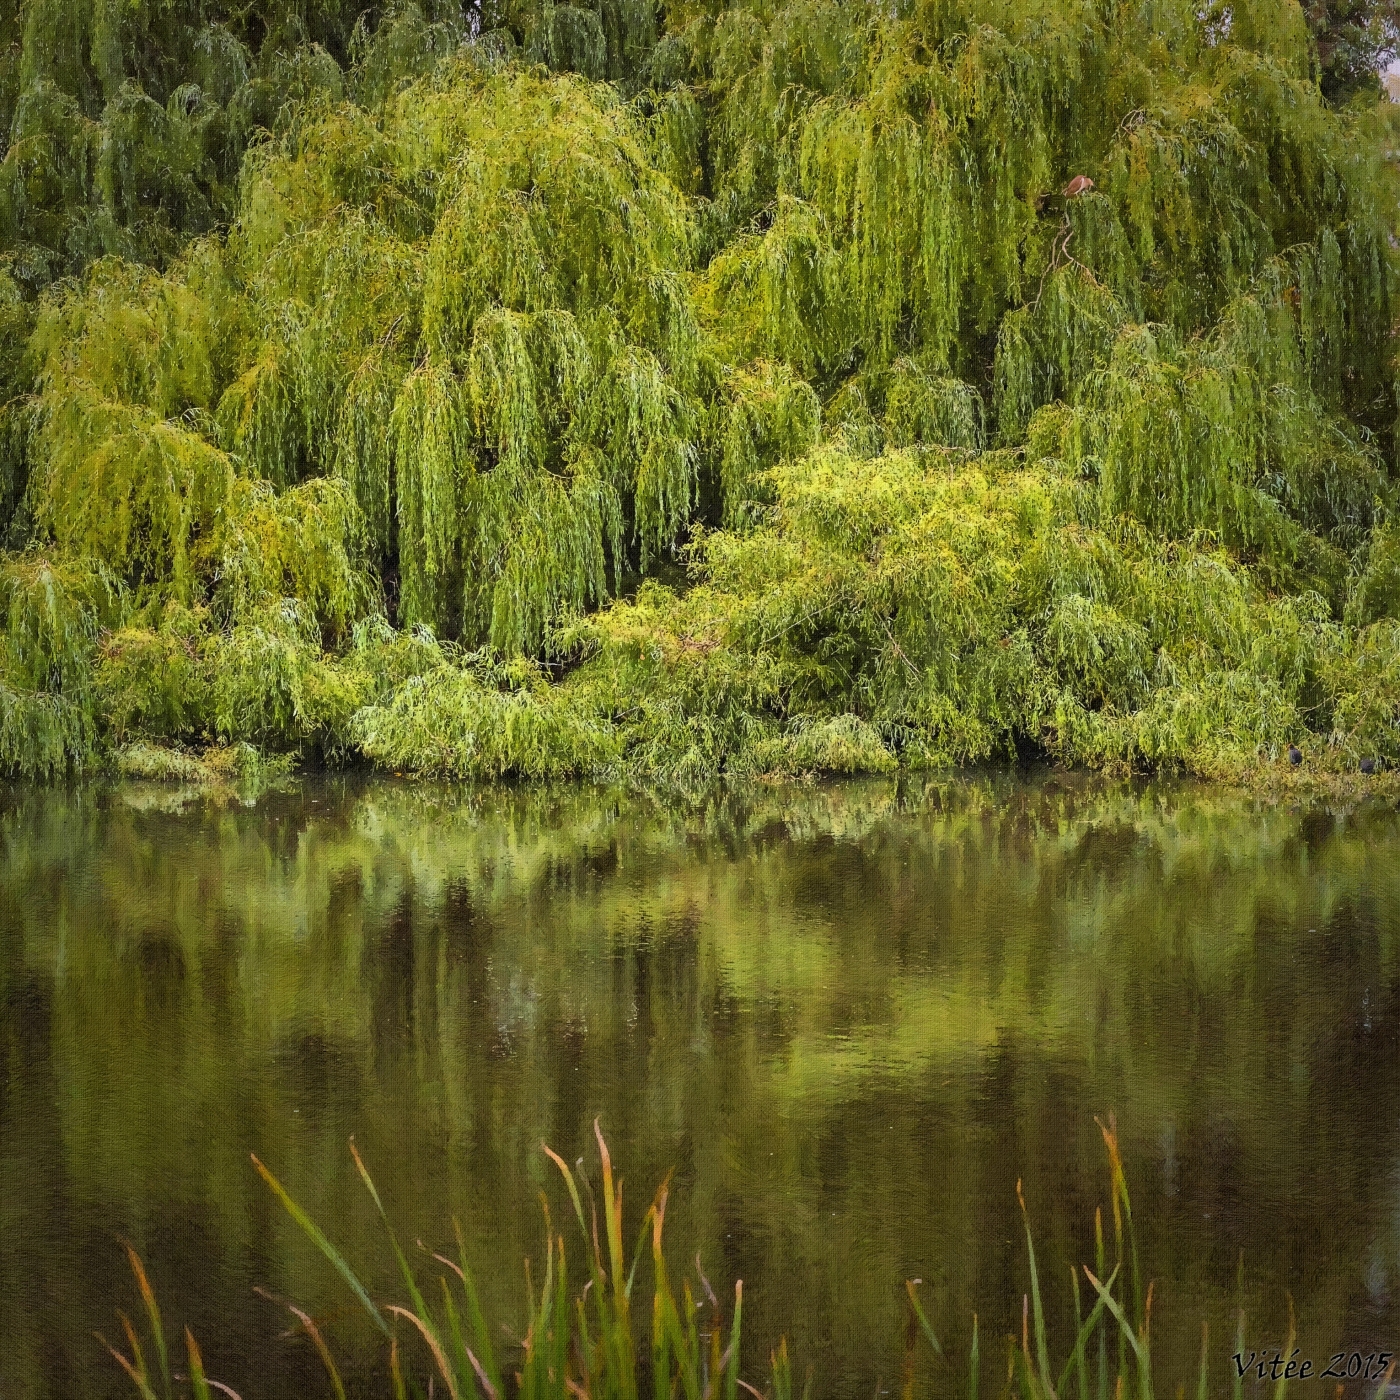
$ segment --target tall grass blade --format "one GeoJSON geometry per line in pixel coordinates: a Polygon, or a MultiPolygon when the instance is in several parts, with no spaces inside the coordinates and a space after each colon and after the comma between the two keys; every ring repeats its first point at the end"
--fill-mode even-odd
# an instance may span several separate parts
{"type": "Polygon", "coordinates": [[[119,1311],[118,1315],[132,1351],[135,1369],[141,1378],[140,1383],[147,1388],[153,1390],[150,1377],[138,1336],[130,1319],[125,1312],[119,1311]]]}
{"type": "Polygon", "coordinates": [[[1203,1320],[1198,1375],[1197,1400],[1208,1400],[1208,1361],[1209,1327],[1207,1320],[1203,1320]]]}
{"type": "Polygon", "coordinates": [[[575,1312],[578,1322],[578,1329],[576,1341],[580,1362],[580,1377],[583,1388],[592,1390],[595,1366],[595,1350],[588,1328],[585,1298],[589,1287],[585,1287],[584,1294],[575,1300],[575,1312]]]}
{"type": "Polygon", "coordinates": [[[212,1400],[210,1386],[205,1375],[200,1351],[190,1329],[186,1327],[184,1335],[189,1358],[191,1386],[194,1400],[212,1400]]]}
{"type": "Polygon", "coordinates": [[[575,1208],[581,1229],[587,1239],[588,1229],[577,1186],[571,1169],[561,1156],[552,1150],[547,1143],[542,1141],[541,1146],[543,1150],[558,1167],[563,1177],[575,1208]]]}
{"type": "Polygon", "coordinates": [[[770,1356],[773,1379],[773,1400],[792,1400],[791,1368],[786,1340],[784,1335],[780,1340],[779,1346],[770,1356]]]}
{"type": "Polygon", "coordinates": [[[345,1390],[332,1356],[323,1336],[311,1317],[300,1309],[289,1305],[289,1310],[300,1322],[313,1343],[328,1374],[336,1400],[345,1400],[345,1390]]]}
{"type": "Polygon", "coordinates": [[[472,1328],[490,1400],[494,1400],[503,1393],[501,1377],[489,1331],[479,1299],[473,1275],[468,1265],[465,1248],[459,1222],[454,1218],[454,1232],[459,1251],[460,1273],[468,1308],[468,1319],[472,1328]]]}
{"type": "Polygon", "coordinates": [[[349,1147],[358,1171],[371,1196],[384,1224],[415,1310],[420,1320],[429,1321],[430,1314],[407,1259],[397,1240],[378,1192],[359,1154],[352,1136],[349,1147]]]}
{"type": "Polygon", "coordinates": [[[457,1310],[452,1298],[450,1287],[445,1279],[441,1279],[448,1333],[453,1345],[458,1372],[465,1379],[469,1369],[474,1372],[487,1400],[499,1400],[499,1393],[464,1339],[457,1310]]]}
{"type": "Polygon", "coordinates": [[[140,1258],[133,1246],[128,1241],[122,1240],[129,1262],[136,1280],[151,1327],[157,1358],[159,1362],[166,1400],[172,1394],[167,1350],[160,1313],[155,1295],[140,1258]]]}
{"type": "MultiPolygon", "coordinates": [[[[624,1291],[626,1297],[630,1299],[637,1269],[648,1235],[651,1231],[651,1217],[653,1206],[643,1220],[635,1248],[624,1291]]],[[[669,1171],[661,1189],[668,1190],[671,1173],[669,1171]]]]}
{"type": "Polygon", "coordinates": [[[392,1304],[387,1306],[388,1311],[407,1320],[416,1327],[424,1338],[437,1364],[453,1400],[462,1400],[457,1381],[433,1329],[426,1324],[422,1318],[410,1310],[392,1304]]]}
{"type": "Polygon", "coordinates": [[[390,1362],[391,1381],[394,1389],[394,1400],[408,1400],[407,1390],[404,1381],[399,1358],[399,1349],[397,1335],[391,1337],[390,1362]]]}
{"type": "Polygon", "coordinates": [[[1149,1281],[1144,1302],[1143,1320],[1140,1332],[1141,1347],[1139,1351],[1140,1389],[1142,1400],[1151,1400],[1152,1392],[1152,1379],[1150,1361],[1150,1334],[1151,1314],[1155,1285],[1155,1281],[1149,1281]]]}
{"type": "Polygon", "coordinates": [[[742,1280],[736,1280],[735,1289],[735,1305],[730,1339],[725,1358],[725,1400],[736,1400],[741,1329],[742,1301],[742,1280]]]}
{"type": "Polygon", "coordinates": [[[1130,1198],[1121,1153],[1115,1115],[1109,1114],[1107,1126],[1099,1119],[1094,1119],[1100,1128],[1109,1154],[1114,1197],[1115,1225],[1119,1233],[1119,1251],[1122,1258],[1122,1234],[1126,1228],[1130,1256],[1135,1322],[1140,1327],[1143,1321],[1143,1295],[1135,1233],[1132,1221],[1130,1198]],[[1122,1214],[1120,1221],[1119,1210],[1120,1201],[1122,1214]]]}
{"type": "MultiPolygon", "coordinates": [[[[99,1333],[93,1334],[115,1359],[130,1378],[144,1400],[159,1400],[154,1391],[150,1386],[138,1348],[133,1348],[135,1360],[130,1359],[116,1349],[99,1333]]],[[[130,1339],[132,1334],[128,1320],[119,1312],[130,1339]]]]}
{"type": "MultiPolygon", "coordinates": [[[[1107,1326],[1101,1326],[1099,1330],[1097,1390],[1098,1400],[1108,1400],[1107,1361],[1107,1326]]],[[[1106,1272],[1105,1249],[1101,1207],[1096,1207],[1095,1218],[1095,1266],[1099,1275],[1103,1276],[1106,1272]]]]}
{"type": "Polygon", "coordinates": [[[275,1176],[254,1154],[250,1154],[254,1165],[292,1217],[324,1255],[349,1286],[385,1337],[392,1336],[389,1326],[361,1283],[345,1261],[305,1212],[295,1203],[275,1176]]]}
{"type": "MultiPolygon", "coordinates": [[[[1062,1393],[1071,1372],[1077,1365],[1080,1370],[1081,1394],[1087,1391],[1083,1370],[1084,1343],[1101,1321],[1104,1309],[1104,1302],[1101,1296],[1091,1310],[1089,1316],[1078,1328],[1075,1346],[1060,1379],[1057,1390],[1062,1393]]],[[[1116,1266],[1103,1287],[1111,1292],[1121,1266],[1116,1266]]],[[[1079,1310],[1077,1278],[1075,1282],[1076,1318],[1079,1310]]]]}
{"type": "MultiPolygon", "coordinates": [[[[555,1242],[558,1254],[558,1265],[552,1314],[554,1324],[551,1334],[550,1372],[552,1384],[557,1389],[562,1383],[567,1371],[567,1358],[569,1339],[569,1304],[567,1265],[563,1237],[558,1235],[555,1242]]],[[[563,1390],[557,1391],[562,1398],[563,1390]]]]}
{"type": "MultiPolygon", "coordinates": [[[[672,1361],[674,1356],[679,1381],[685,1385],[689,1358],[687,1354],[686,1339],[681,1327],[669,1281],[662,1245],[665,1212],[669,1191],[669,1175],[660,1187],[644,1221],[644,1227],[651,1227],[654,1278],[652,1347],[653,1351],[653,1389],[656,1394],[670,1394],[673,1388],[672,1361]]],[[[773,1359],[777,1368],[776,1352],[773,1359]]]]}
{"type": "MultiPolygon", "coordinates": [[[[1043,1400],[1040,1382],[1036,1374],[1034,1364],[1029,1350],[1027,1329],[1023,1327],[1022,1346],[1013,1352],[1013,1375],[1019,1375],[1021,1392],[1025,1400],[1043,1400]]],[[[1023,1295],[1023,1314],[1028,1311],[1029,1295],[1023,1295]]]]}
{"type": "Polygon", "coordinates": [[[1059,1389],[1062,1393],[1070,1368],[1075,1370],[1078,1384],[1079,1400],[1089,1400],[1089,1391],[1088,1378],[1084,1349],[1085,1334],[1082,1318],[1082,1305],[1077,1270],[1071,1266],[1070,1271],[1074,1305],[1076,1332],[1076,1342],[1070,1361],[1061,1377],[1059,1389]]]}
{"type": "Polygon", "coordinates": [[[1024,1199],[1021,1181],[1017,1180],[1017,1198],[1022,1212],[1027,1241],[1031,1287],[1031,1293],[1039,1373],[1044,1392],[1051,1400],[1055,1400],[1055,1391],[1051,1379],[1043,1309],[1032,1234],[1028,1212],[1024,1199]]]}
{"type": "Polygon", "coordinates": [[[623,1288],[622,1272],[623,1262],[621,1231],[621,1184],[619,1180],[615,1189],[610,1155],[604,1138],[601,1132],[599,1120],[595,1119],[593,1124],[602,1162],[604,1197],[605,1225],[614,1293],[623,1288]]]}
{"type": "Polygon", "coordinates": [[[915,1290],[922,1280],[907,1280],[905,1285],[909,1300],[912,1315],[917,1321],[923,1333],[937,1354],[943,1355],[942,1348],[915,1290]]]}
{"type": "Polygon", "coordinates": [[[980,1363],[978,1317],[974,1311],[973,1318],[973,1330],[970,1350],[969,1369],[968,1400],[979,1400],[980,1388],[980,1380],[979,1369],[980,1363]]]}
{"type": "MultiPolygon", "coordinates": [[[[1119,1325],[1120,1335],[1132,1348],[1138,1360],[1141,1392],[1140,1400],[1152,1400],[1150,1356],[1145,1337],[1140,1339],[1117,1302],[1095,1275],[1085,1268],[1086,1275],[1119,1325]]],[[[1123,1376],[1120,1372],[1119,1391],[1126,1389],[1123,1376]]]]}

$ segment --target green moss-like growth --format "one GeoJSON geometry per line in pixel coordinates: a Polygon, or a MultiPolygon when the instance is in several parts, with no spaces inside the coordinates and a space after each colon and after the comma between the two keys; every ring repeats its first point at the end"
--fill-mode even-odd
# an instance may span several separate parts
{"type": "Polygon", "coordinates": [[[91,763],[116,745],[227,743],[462,777],[631,774],[675,781],[953,763],[1033,749],[1073,763],[1257,775],[1296,742],[1316,769],[1400,762],[1400,566],[1395,533],[1395,123],[1387,107],[1327,105],[1306,20],[1294,0],[1252,0],[1221,15],[1184,2],[1112,9],[1075,0],[919,0],[891,7],[676,0],[659,16],[636,4],[319,7],[316,15],[28,0],[22,25],[0,35],[0,505],[0,770],[47,778],[91,763]]]}

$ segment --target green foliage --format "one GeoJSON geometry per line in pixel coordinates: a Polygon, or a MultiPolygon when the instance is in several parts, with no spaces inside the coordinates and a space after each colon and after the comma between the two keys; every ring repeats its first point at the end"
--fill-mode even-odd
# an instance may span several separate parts
{"type": "Polygon", "coordinates": [[[599,774],[616,763],[618,745],[612,730],[577,704],[572,696],[548,685],[538,668],[524,660],[503,664],[491,654],[476,653],[463,658],[460,665],[443,664],[398,686],[385,703],[358,711],[353,722],[354,741],[365,755],[386,768],[461,779],[491,780],[510,775],[534,779],[599,774]]]}
{"type": "Polygon", "coordinates": [[[821,429],[821,405],[808,383],[794,376],[787,366],[759,360],[749,369],[732,371],[721,409],[720,477],[726,523],[741,524],[764,491],[764,472],[776,464],[802,457],[818,443],[821,429]]]}
{"type": "Polygon", "coordinates": [[[0,570],[0,614],[5,618],[4,643],[0,651],[0,767],[24,777],[52,778],[89,762],[93,751],[95,726],[91,693],[92,658],[99,627],[118,612],[121,597],[109,574],[97,564],[57,564],[42,556],[6,559],[0,570]]]}
{"type": "Polygon", "coordinates": [[[285,598],[296,598],[327,638],[348,640],[351,626],[362,616],[371,597],[371,582],[357,566],[360,518],[346,483],[333,478],[316,478],[279,493],[265,483],[238,482],[227,507],[213,595],[217,609],[233,620],[285,598]]]}
{"type": "Polygon", "coordinates": [[[204,617],[172,602],[163,609],[154,626],[139,625],[146,619],[136,619],[103,635],[94,664],[94,688],[112,740],[120,743],[137,734],[159,739],[170,739],[197,733],[208,706],[208,680],[200,656],[204,617]]]}
{"type": "Polygon", "coordinates": [[[1309,734],[1338,763],[1393,746],[1385,625],[1395,616],[1394,118],[1378,107],[1329,108],[1315,78],[1334,58],[1293,0],[1109,10],[1075,1],[918,0],[887,11],[802,0],[786,5],[507,2],[244,10],[29,0],[22,24],[0,32],[0,100],[10,114],[0,173],[0,544],[110,582],[126,611],[87,636],[84,691],[41,687],[28,633],[7,634],[10,731],[50,734],[24,771],[56,771],[105,740],[236,740],[465,776],[633,771],[689,783],[726,773],[840,771],[951,762],[1032,746],[1073,762],[1239,773],[1309,734]]]}
{"type": "Polygon", "coordinates": [[[1305,730],[1305,715],[1325,692],[1337,695],[1334,649],[1342,635],[1317,594],[1273,598],[1228,553],[1201,543],[1166,544],[1127,521],[1101,526],[1078,518],[1084,494],[1057,462],[1021,468],[1011,456],[905,452],[865,459],[831,447],[772,474],[777,497],[772,523],[743,535],[711,535],[699,555],[697,584],[682,600],[656,589],[581,625],[570,639],[589,659],[564,685],[590,700],[596,687],[620,716],[627,696],[646,696],[639,712],[618,721],[641,770],[692,778],[721,770],[847,769],[852,760],[821,757],[811,740],[840,721],[868,771],[900,760],[920,766],[984,758],[1028,740],[1069,762],[1183,764],[1205,773],[1236,774],[1305,730]]]}

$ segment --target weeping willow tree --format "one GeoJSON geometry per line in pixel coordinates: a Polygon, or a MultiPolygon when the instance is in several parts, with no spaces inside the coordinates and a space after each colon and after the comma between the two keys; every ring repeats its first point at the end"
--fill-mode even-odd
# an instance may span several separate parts
{"type": "Polygon", "coordinates": [[[698,783],[729,773],[889,770],[1034,750],[1074,763],[1244,775],[1296,743],[1321,767],[1400,757],[1400,538],[1395,531],[1395,126],[1387,106],[1324,98],[1317,41],[1295,0],[1201,6],[1181,0],[900,0],[899,4],[523,3],[231,8],[29,0],[18,22],[1,21],[0,300],[0,767],[50,777],[130,742],[237,742],[456,776],[645,773],[698,783]]]}

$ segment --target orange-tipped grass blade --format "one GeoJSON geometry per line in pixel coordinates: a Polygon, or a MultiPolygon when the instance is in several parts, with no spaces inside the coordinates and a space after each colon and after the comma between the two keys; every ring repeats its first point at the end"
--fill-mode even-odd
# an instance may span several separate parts
{"type": "Polygon", "coordinates": [[[160,1313],[156,1298],[138,1253],[128,1241],[122,1240],[123,1245],[127,1254],[130,1266],[135,1277],[151,1327],[158,1361],[166,1395],[170,1395],[170,1376],[167,1350],[160,1313]]]}
{"type": "Polygon", "coordinates": [[[600,1121],[595,1118],[594,1129],[602,1163],[605,1213],[605,1224],[614,1293],[619,1292],[623,1286],[622,1274],[623,1260],[621,1229],[622,1197],[620,1180],[614,1187],[614,1181],[609,1151],[600,1127],[600,1121]]]}
{"type": "Polygon", "coordinates": [[[578,1184],[574,1182],[574,1175],[567,1163],[547,1142],[540,1142],[540,1146],[545,1150],[545,1154],[559,1169],[574,1205],[574,1211],[578,1216],[578,1226],[584,1234],[584,1239],[588,1239],[588,1221],[584,1217],[584,1204],[578,1195],[578,1184]]]}
{"type": "Polygon", "coordinates": [[[289,1311],[299,1320],[314,1346],[328,1374],[336,1400],[346,1400],[344,1387],[329,1349],[320,1331],[310,1316],[296,1307],[289,1305],[289,1311]]]}
{"type": "Polygon", "coordinates": [[[184,1335],[190,1364],[190,1380],[194,1400],[212,1400],[209,1384],[204,1372],[202,1357],[196,1342],[189,1328],[186,1327],[184,1335]]]}
{"type": "Polygon", "coordinates": [[[1103,1136],[1110,1160],[1114,1197],[1115,1226],[1119,1233],[1119,1257],[1122,1257],[1122,1231],[1126,1229],[1132,1276],[1134,1309],[1140,1311],[1143,1304],[1142,1284],[1126,1174],[1123,1163],[1115,1114],[1109,1113],[1107,1125],[1095,1118],[1103,1136]],[[1121,1200],[1121,1220],[1119,1209],[1121,1200]]]}
{"type": "Polygon", "coordinates": [[[402,1317],[414,1325],[424,1338],[437,1364],[453,1400],[461,1400],[459,1388],[454,1374],[434,1332],[420,1317],[411,1311],[395,1305],[388,1305],[387,1310],[397,1316],[402,1317]]]}
{"type": "Polygon", "coordinates": [[[773,1400],[791,1400],[791,1369],[786,1339],[783,1335],[777,1349],[770,1354],[770,1362],[773,1379],[773,1400]]]}
{"type": "Polygon", "coordinates": [[[150,1388],[150,1377],[138,1336],[130,1319],[126,1313],[119,1310],[118,1315],[123,1327],[128,1343],[131,1348],[136,1371],[140,1374],[142,1384],[150,1388]]]}
{"type": "Polygon", "coordinates": [[[658,1394],[669,1394],[672,1388],[671,1363],[674,1358],[678,1381],[689,1400],[699,1400],[698,1356],[693,1323],[693,1305],[687,1283],[685,1289],[690,1327],[687,1337],[670,1283],[663,1250],[663,1234],[665,1214],[668,1201],[670,1173],[660,1186],[644,1222],[651,1229],[654,1276],[653,1315],[653,1375],[658,1394]]]}
{"type": "Polygon", "coordinates": [[[729,1345],[726,1351],[725,1380],[725,1400],[736,1400],[741,1332],[742,1300],[742,1280],[736,1280],[735,1289],[735,1305],[729,1345]]]}
{"type": "Polygon", "coordinates": [[[556,1369],[561,1376],[566,1370],[567,1352],[570,1339],[570,1323],[567,1263],[563,1235],[558,1235],[555,1241],[558,1257],[558,1264],[556,1280],[556,1295],[554,1304],[556,1369]]]}
{"type": "MultiPolygon", "coordinates": [[[[144,1400],[159,1400],[150,1386],[140,1355],[139,1348],[134,1348],[134,1360],[129,1358],[115,1348],[99,1333],[93,1333],[95,1337],[109,1352],[133,1382],[144,1400]]],[[[133,1335],[128,1319],[121,1312],[117,1313],[126,1328],[129,1340],[133,1335]]]]}
{"type": "Polygon", "coordinates": [[[654,1221],[657,1200],[661,1202],[663,1216],[665,1196],[669,1189],[671,1172],[668,1172],[652,1205],[644,1217],[631,1263],[625,1288],[625,1295],[630,1299],[636,1272],[648,1233],[654,1233],[654,1259],[659,1255],[659,1233],[654,1221]]]}

